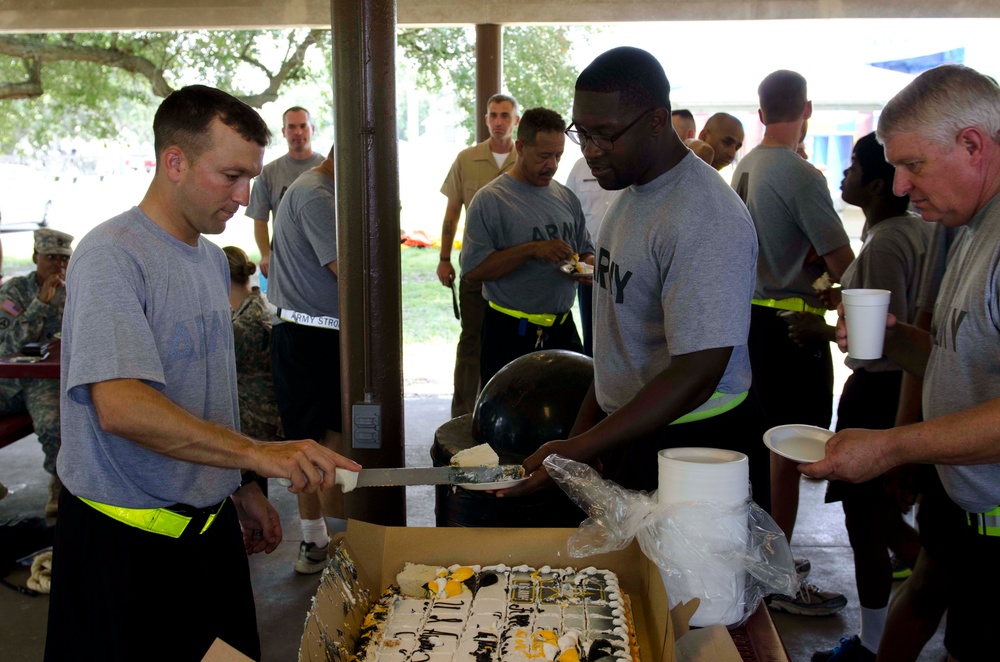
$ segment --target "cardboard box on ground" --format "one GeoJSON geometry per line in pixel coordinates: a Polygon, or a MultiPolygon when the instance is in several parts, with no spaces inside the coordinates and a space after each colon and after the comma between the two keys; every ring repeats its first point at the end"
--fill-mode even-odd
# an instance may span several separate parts
{"type": "MultiPolygon", "coordinates": [[[[335,538],[335,546],[339,546],[332,563],[324,572],[303,632],[299,662],[345,660],[335,651],[339,644],[352,651],[364,618],[370,608],[408,562],[447,567],[456,563],[484,565],[500,564],[582,568],[592,566],[616,572],[620,585],[630,598],[642,662],[675,662],[688,661],[737,662],[742,659],[726,629],[720,626],[689,631],[687,623],[696,606],[692,602],[669,611],[667,595],[656,566],[644,556],[636,542],[622,551],[576,559],[567,554],[567,540],[576,529],[426,528],[383,527],[351,519],[346,533],[335,538]]],[[[240,662],[247,659],[218,640],[202,662],[240,662]]],[[[766,614],[760,633],[771,640],[768,648],[776,653],[772,660],[788,659],[766,614]]]]}

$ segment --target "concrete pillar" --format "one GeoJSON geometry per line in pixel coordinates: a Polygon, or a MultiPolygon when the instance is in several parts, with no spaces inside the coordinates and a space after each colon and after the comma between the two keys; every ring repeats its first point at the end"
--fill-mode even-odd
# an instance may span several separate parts
{"type": "Polygon", "coordinates": [[[476,110],[477,143],[490,138],[490,130],[483,120],[487,112],[487,101],[494,94],[501,92],[502,78],[502,26],[495,24],[477,24],[476,29],[476,110]]]}
{"type": "MultiPolygon", "coordinates": [[[[396,0],[331,0],[334,85],[338,246],[344,438],[353,459],[368,467],[403,467],[403,410],[399,194],[395,88],[396,0]]],[[[405,488],[370,488],[348,493],[345,506],[349,517],[385,525],[405,525],[405,488]]]]}

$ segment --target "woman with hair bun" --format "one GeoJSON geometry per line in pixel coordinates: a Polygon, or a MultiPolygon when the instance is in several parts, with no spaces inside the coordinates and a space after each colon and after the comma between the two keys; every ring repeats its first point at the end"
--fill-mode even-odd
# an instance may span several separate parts
{"type": "Polygon", "coordinates": [[[228,246],[223,249],[228,259],[231,280],[230,297],[233,325],[241,431],[245,435],[258,440],[279,440],[283,438],[272,378],[270,354],[271,316],[259,287],[250,285],[250,278],[258,269],[241,248],[228,246]]]}

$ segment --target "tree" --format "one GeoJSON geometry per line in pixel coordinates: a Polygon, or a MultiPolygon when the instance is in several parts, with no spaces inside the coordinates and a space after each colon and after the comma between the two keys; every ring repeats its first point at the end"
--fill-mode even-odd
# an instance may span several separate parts
{"type": "MultiPolygon", "coordinates": [[[[220,87],[258,108],[275,99],[292,84],[330,85],[330,31],[302,30],[101,33],[0,35],[0,152],[13,152],[17,145],[50,146],[67,137],[134,142],[135,135],[146,135],[156,101],[178,87],[197,82],[220,87]],[[309,62],[310,52],[323,54],[309,62]]],[[[504,69],[509,91],[526,108],[541,104],[565,114],[569,110],[575,73],[569,61],[573,38],[587,33],[587,27],[509,27],[504,29],[504,69]]],[[[474,134],[474,32],[463,28],[401,29],[398,36],[402,57],[415,62],[422,86],[433,92],[454,91],[467,119],[464,126],[474,134]]]]}
{"type": "Polygon", "coordinates": [[[223,88],[256,108],[277,99],[281,88],[286,84],[316,77],[306,64],[306,54],[317,43],[329,47],[329,30],[286,30],[282,31],[215,31],[0,35],[0,65],[0,104],[0,150],[9,151],[22,139],[33,145],[50,145],[60,138],[79,136],[87,138],[112,139],[120,137],[130,118],[143,120],[138,127],[148,127],[148,117],[157,104],[156,97],[164,97],[179,86],[199,82],[223,88]]]}
{"type": "MultiPolygon", "coordinates": [[[[507,91],[517,99],[522,110],[542,105],[568,117],[571,109],[574,83],[578,73],[571,60],[573,46],[587,40],[595,28],[576,26],[508,26],[503,29],[503,76],[507,91]]],[[[476,122],[474,30],[465,28],[421,28],[401,30],[398,39],[404,57],[416,62],[419,83],[431,91],[453,90],[457,97],[457,103],[467,116],[462,125],[474,136],[476,122]]]]}

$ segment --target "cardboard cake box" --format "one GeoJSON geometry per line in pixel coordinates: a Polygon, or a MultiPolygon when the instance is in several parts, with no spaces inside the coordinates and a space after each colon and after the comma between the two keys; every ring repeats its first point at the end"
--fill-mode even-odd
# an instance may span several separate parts
{"type": "Polygon", "coordinates": [[[300,649],[300,661],[346,661],[348,652],[353,651],[364,617],[372,605],[408,562],[448,567],[457,563],[483,565],[497,564],[584,568],[590,566],[614,571],[618,576],[620,585],[630,598],[642,662],[674,662],[674,632],[666,593],[656,566],[645,557],[635,542],[622,551],[582,558],[569,557],[566,542],[575,529],[425,528],[384,527],[351,520],[329,566],[324,570],[313,606],[307,618],[300,649]]]}

